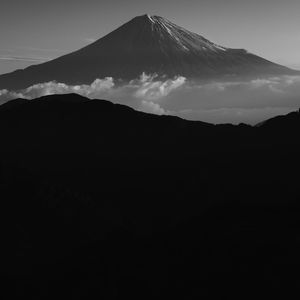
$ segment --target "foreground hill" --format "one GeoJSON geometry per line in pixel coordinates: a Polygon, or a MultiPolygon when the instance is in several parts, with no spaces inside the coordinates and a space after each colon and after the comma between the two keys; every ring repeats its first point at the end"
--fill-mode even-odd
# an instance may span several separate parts
{"type": "Polygon", "coordinates": [[[250,299],[258,295],[287,297],[299,292],[299,257],[300,237],[298,176],[300,143],[298,139],[300,124],[299,112],[269,120],[256,127],[245,125],[217,125],[187,121],[176,117],[150,115],[102,100],[91,100],[71,94],[49,96],[29,101],[19,99],[0,106],[1,146],[0,150],[1,182],[0,188],[2,232],[1,278],[3,290],[18,298],[52,299],[57,297],[77,299],[122,299],[126,297],[133,299],[181,298],[185,299],[223,297],[250,299]]]}
{"type": "Polygon", "coordinates": [[[97,78],[113,77],[116,81],[120,80],[127,81],[138,78],[143,72],[147,74],[155,74],[172,78],[179,75],[191,79],[206,80],[220,78],[231,80],[239,79],[243,77],[257,78],[266,76],[289,75],[295,75],[300,73],[283,66],[276,64],[242,49],[232,49],[218,45],[198,34],[189,31],[177,25],[162,17],[156,16],[143,15],[135,18],[91,44],[83,48],[48,62],[31,66],[23,70],[19,70],[0,76],[0,89],[18,90],[26,88],[34,84],[52,81],[56,81],[68,84],[90,84],[97,78]]]}

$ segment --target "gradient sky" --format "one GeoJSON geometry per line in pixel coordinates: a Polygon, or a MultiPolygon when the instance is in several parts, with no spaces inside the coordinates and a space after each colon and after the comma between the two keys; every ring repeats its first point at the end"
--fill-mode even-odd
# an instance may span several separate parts
{"type": "Polygon", "coordinates": [[[0,74],[30,65],[52,59],[80,48],[105,35],[134,17],[146,13],[163,16],[177,24],[204,36],[212,41],[227,47],[244,48],[267,59],[296,68],[300,69],[300,0],[292,0],[183,0],[179,1],[169,0],[111,0],[107,1],[95,0],[50,0],[1,0],[0,13],[0,74]]]}

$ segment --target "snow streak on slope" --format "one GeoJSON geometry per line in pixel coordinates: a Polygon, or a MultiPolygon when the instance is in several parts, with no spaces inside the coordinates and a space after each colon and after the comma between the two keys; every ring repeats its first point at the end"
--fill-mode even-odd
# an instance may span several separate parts
{"type": "Polygon", "coordinates": [[[197,34],[191,32],[175,24],[164,18],[157,16],[151,16],[147,15],[147,19],[148,18],[152,24],[152,32],[158,31],[161,37],[167,39],[166,35],[169,34],[170,38],[174,40],[176,44],[184,50],[193,52],[210,51],[217,52],[221,51],[225,51],[228,49],[226,48],[211,42],[203,37],[197,34]]]}

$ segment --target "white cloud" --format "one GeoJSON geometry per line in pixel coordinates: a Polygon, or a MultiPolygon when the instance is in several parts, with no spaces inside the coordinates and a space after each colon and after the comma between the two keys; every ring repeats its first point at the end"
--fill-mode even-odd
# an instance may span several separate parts
{"type": "Polygon", "coordinates": [[[141,108],[140,106],[139,110],[149,113],[157,114],[158,115],[163,115],[168,113],[157,103],[156,103],[149,101],[142,100],[141,104],[141,108]]]}
{"type": "Polygon", "coordinates": [[[143,73],[140,80],[140,84],[135,94],[136,97],[139,98],[150,100],[156,100],[166,96],[170,94],[172,91],[177,89],[182,86],[186,82],[186,78],[181,76],[177,77],[172,80],[173,79],[169,79],[164,81],[157,80],[159,81],[154,81],[154,78],[148,76],[143,73]]]}
{"type": "Polygon", "coordinates": [[[52,94],[76,93],[94,99],[105,99],[115,102],[128,105],[138,110],[158,114],[174,114],[189,119],[200,120],[217,123],[226,122],[231,122],[235,123],[244,122],[253,124],[275,115],[287,113],[300,107],[300,76],[287,76],[264,78],[246,81],[189,82],[182,75],[172,79],[159,79],[157,75],[148,75],[144,73],[139,78],[123,85],[115,82],[113,78],[109,77],[102,79],[97,79],[89,85],[68,85],[63,83],[49,82],[37,84],[18,92],[4,90],[0,91],[0,103],[19,97],[30,99],[52,94]]]}
{"type": "Polygon", "coordinates": [[[0,91],[0,104],[2,104],[12,99],[20,98],[24,98],[22,93],[12,92],[9,91],[5,89],[1,90],[0,91]]]}
{"type": "MultiPolygon", "coordinates": [[[[109,91],[115,86],[113,79],[114,78],[108,77],[104,79],[97,79],[90,85],[69,85],[62,83],[58,83],[53,81],[49,82],[36,84],[25,89],[21,91],[18,95],[24,97],[22,98],[31,99],[54,94],[58,94],[77,93],[84,96],[92,98],[94,96],[105,94],[105,92],[109,91]]],[[[14,97],[15,93],[7,92],[14,97]]]]}

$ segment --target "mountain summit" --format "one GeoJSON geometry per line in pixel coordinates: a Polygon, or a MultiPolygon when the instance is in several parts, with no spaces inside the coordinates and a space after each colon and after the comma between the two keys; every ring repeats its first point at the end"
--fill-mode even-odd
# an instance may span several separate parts
{"type": "Polygon", "coordinates": [[[111,77],[115,79],[130,80],[137,78],[144,72],[148,74],[155,74],[162,76],[173,77],[179,75],[194,79],[212,79],[226,77],[232,78],[247,77],[254,77],[268,75],[291,74],[299,74],[298,72],[276,64],[250,53],[243,49],[233,49],[220,46],[197,34],[189,31],[164,18],[147,14],[136,17],[102,38],[79,50],[42,64],[31,66],[23,70],[19,70],[0,76],[0,89],[22,89],[34,84],[49,81],[56,81],[71,84],[89,84],[97,78],[111,77]]]}

